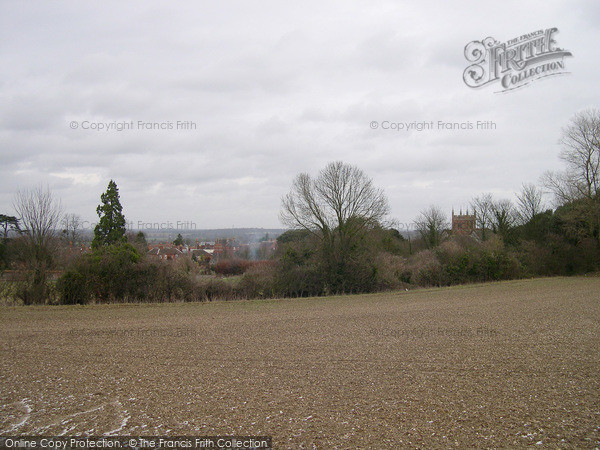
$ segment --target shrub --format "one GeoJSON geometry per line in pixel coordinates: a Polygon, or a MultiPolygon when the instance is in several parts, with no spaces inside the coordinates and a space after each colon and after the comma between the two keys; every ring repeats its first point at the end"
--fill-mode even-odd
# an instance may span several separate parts
{"type": "Polygon", "coordinates": [[[26,305],[51,303],[55,302],[55,291],[51,282],[48,277],[48,271],[44,263],[36,262],[33,266],[22,272],[16,283],[15,292],[15,297],[26,305]]]}
{"type": "Polygon", "coordinates": [[[442,285],[443,275],[442,265],[432,250],[425,250],[413,256],[409,263],[410,279],[411,283],[420,286],[438,286],[442,285]]]}
{"type": "Polygon", "coordinates": [[[518,257],[522,264],[526,275],[529,276],[539,275],[546,276],[551,275],[551,269],[548,263],[551,256],[551,250],[546,246],[542,246],[533,241],[523,241],[520,246],[520,249],[518,257]]]}
{"type": "Polygon", "coordinates": [[[406,258],[388,253],[384,252],[380,252],[374,259],[374,265],[376,269],[376,278],[377,282],[376,287],[377,290],[385,290],[398,289],[404,287],[410,280],[410,276],[406,262],[406,258]]]}
{"type": "Polygon", "coordinates": [[[60,297],[60,302],[63,304],[85,304],[89,302],[90,298],[90,290],[85,276],[76,270],[71,270],[64,273],[57,283],[57,287],[60,297]]]}
{"type": "Polygon", "coordinates": [[[524,273],[522,265],[515,254],[505,248],[500,240],[496,239],[480,243],[472,239],[452,239],[445,242],[433,250],[422,251],[413,256],[408,262],[411,283],[420,286],[441,286],[475,282],[479,282],[520,278],[524,273]]]}
{"type": "Polygon", "coordinates": [[[140,274],[138,264],[140,260],[140,256],[136,249],[129,244],[121,244],[101,247],[88,254],[83,255],[76,259],[58,281],[57,286],[61,303],[68,304],[87,302],[93,297],[97,300],[106,302],[115,301],[126,301],[135,296],[136,287],[140,284],[140,274]]]}
{"type": "Polygon", "coordinates": [[[325,280],[323,274],[315,264],[289,265],[282,264],[277,266],[276,277],[275,281],[276,291],[281,295],[287,297],[301,297],[322,295],[325,291],[325,280]]]}
{"type": "Polygon", "coordinates": [[[275,268],[273,264],[254,264],[243,276],[237,289],[240,295],[244,298],[270,298],[276,296],[276,285],[275,268]]]}
{"type": "Polygon", "coordinates": [[[477,260],[477,253],[470,248],[467,248],[457,241],[450,240],[442,244],[435,252],[438,259],[442,267],[442,277],[439,283],[446,285],[458,284],[476,280],[477,278],[476,270],[477,260]]]}
{"type": "Polygon", "coordinates": [[[217,262],[214,266],[215,273],[226,276],[237,275],[241,275],[247,270],[250,265],[250,261],[237,258],[231,259],[222,259],[217,262]]]}
{"type": "Polygon", "coordinates": [[[5,281],[0,278],[0,306],[10,306],[16,304],[16,284],[12,281],[5,281]]]}
{"type": "Polygon", "coordinates": [[[231,300],[236,298],[233,286],[232,285],[221,280],[209,279],[207,281],[201,282],[196,285],[196,300],[201,301],[226,300],[231,300]]]}

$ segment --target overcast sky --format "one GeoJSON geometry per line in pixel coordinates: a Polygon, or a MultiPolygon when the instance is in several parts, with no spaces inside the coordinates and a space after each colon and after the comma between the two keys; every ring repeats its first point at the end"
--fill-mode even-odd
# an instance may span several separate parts
{"type": "Polygon", "coordinates": [[[90,221],[110,178],[117,181],[126,218],[132,222],[194,222],[197,228],[230,227],[279,227],[280,198],[289,190],[293,178],[300,172],[315,174],[330,161],[341,160],[359,166],[388,194],[393,218],[410,223],[421,209],[436,203],[450,213],[452,207],[466,207],[473,196],[490,191],[500,198],[511,198],[523,182],[537,182],[543,171],[559,169],[559,133],[576,111],[589,107],[600,107],[600,1],[582,1],[347,1],[236,1],[212,2],[0,1],[0,213],[14,214],[11,204],[15,191],[47,183],[66,209],[90,221]],[[462,74],[469,64],[464,55],[465,44],[491,36],[501,42],[535,31],[557,27],[556,44],[574,55],[564,60],[569,75],[549,77],[508,93],[498,93],[499,83],[473,90],[465,85],[462,74]],[[496,130],[398,131],[371,128],[371,123],[425,121],[457,122],[494,121],[496,130]],[[101,123],[132,123],[134,129],[102,131],[82,128],[101,123]],[[172,124],[173,130],[138,129],[138,121],[172,124]],[[177,121],[191,121],[197,128],[177,131],[177,121]]]}

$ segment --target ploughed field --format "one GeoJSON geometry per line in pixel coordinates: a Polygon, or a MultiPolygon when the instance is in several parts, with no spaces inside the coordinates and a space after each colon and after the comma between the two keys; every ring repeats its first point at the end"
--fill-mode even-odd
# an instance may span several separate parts
{"type": "Polygon", "coordinates": [[[397,446],[536,446],[595,447],[600,445],[600,277],[527,280],[416,291],[326,298],[192,304],[103,305],[82,307],[5,307],[0,310],[0,435],[89,435],[112,434],[151,435],[273,435],[275,448],[389,448],[397,446]]]}

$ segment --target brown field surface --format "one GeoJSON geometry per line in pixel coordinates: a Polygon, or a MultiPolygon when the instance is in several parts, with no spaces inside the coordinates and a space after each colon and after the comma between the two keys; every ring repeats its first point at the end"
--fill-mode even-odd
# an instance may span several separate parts
{"type": "Polygon", "coordinates": [[[10,307],[0,308],[0,435],[91,435],[108,434],[155,435],[273,435],[275,448],[391,448],[395,446],[459,447],[596,447],[600,445],[600,277],[578,277],[529,280],[380,294],[309,299],[180,304],[103,305],[80,307],[10,307]]]}

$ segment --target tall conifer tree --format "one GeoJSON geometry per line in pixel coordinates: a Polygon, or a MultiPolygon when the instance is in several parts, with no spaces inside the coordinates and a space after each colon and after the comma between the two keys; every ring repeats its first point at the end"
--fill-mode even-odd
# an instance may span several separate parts
{"type": "Polygon", "coordinates": [[[97,208],[97,213],[99,217],[99,222],[94,229],[94,237],[91,247],[95,249],[99,247],[122,243],[126,242],[126,235],[125,218],[122,213],[122,206],[120,202],[118,189],[116,183],[110,179],[106,192],[101,195],[101,203],[97,208]]]}

